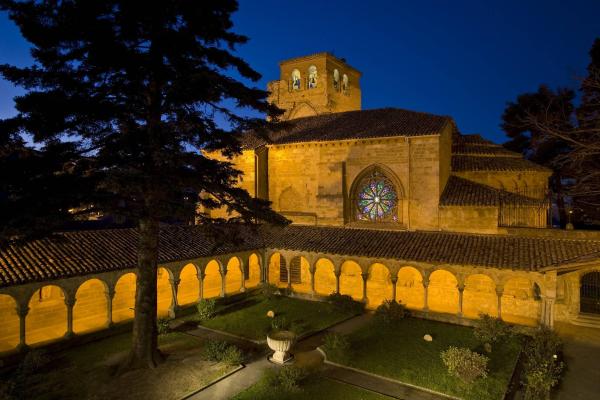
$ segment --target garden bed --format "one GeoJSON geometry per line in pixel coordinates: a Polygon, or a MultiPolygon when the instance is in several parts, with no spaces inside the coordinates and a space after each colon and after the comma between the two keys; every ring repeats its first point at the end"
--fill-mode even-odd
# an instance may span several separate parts
{"type": "MultiPolygon", "coordinates": [[[[126,356],[131,345],[131,334],[121,334],[50,355],[50,362],[36,373],[28,374],[26,380],[21,382],[22,390],[15,398],[34,398],[38,400],[62,399],[128,399],[132,400],[153,399],[178,399],[227,373],[237,367],[205,360],[202,355],[203,340],[183,333],[175,332],[159,336],[159,346],[167,360],[154,369],[135,370],[120,374],[116,373],[119,364],[126,356]]],[[[6,383],[11,377],[13,383],[17,382],[14,371],[9,371],[6,376],[1,377],[6,383]]]]}
{"type": "Polygon", "coordinates": [[[201,325],[211,329],[225,332],[255,341],[264,340],[271,327],[273,319],[267,316],[267,311],[274,311],[277,318],[284,318],[290,326],[290,329],[300,336],[319,331],[349,318],[355,314],[336,310],[330,303],[304,300],[282,296],[275,296],[270,299],[266,299],[261,296],[254,296],[236,306],[230,306],[217,314],[214,318],[201,322],[201,325]]]}
{"type": "Polygon", "coordinates": [[[439,354],[450,346],[464,347],[483,352],[473,334],[473,328],[414,318],[407,318],[393,325],[383,325],[374,321],[354,332],[349,336],[351,349],[348,360],[338,360],[328,356],[334,362],[413,385],[467,399],[488,400],[499,400],[503,399],[512,376],[520,350],[520,341],[516,338],[508,339],[506,343],[496,345],[491,353],[485,355],[490,357],[488,377],[477,380],[470,386],[463,383],[458,379],[449,375],[439,354]],[[425,334],[431,334],[434,341],[428,342],[422,339],[425,334]]]}

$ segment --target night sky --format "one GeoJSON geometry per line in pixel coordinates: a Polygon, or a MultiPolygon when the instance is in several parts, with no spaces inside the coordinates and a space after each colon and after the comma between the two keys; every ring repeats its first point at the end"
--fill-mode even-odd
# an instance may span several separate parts
{"type": "MultiPolygon", "coordinates": [[[[234,15],[235,31],[250,36],[250,42],[237,52],[264,76],[256,85],[265,89],[267,81],[279,78],[278,60],[329,50],[362,72],[362,108],[397,107],[452,116],[463,133],[479,133],[497,142],[505,141],[499,126],[500,118],[506,103],[525,91],[535,91],[540,84],[575,88],[588,63],[588,52],[595,37],[600,37],[600,0],[490,1],[339,1],[301,2],[261,0],[240,0],[240,11],[234,15]]],[[[22,66],[31,63],[28,46],[5,13],[0,13],[0,62],[22,66]]],[[[11,98],[20,91],[0,79],[0,119],[15,114],[11,98]]]]}

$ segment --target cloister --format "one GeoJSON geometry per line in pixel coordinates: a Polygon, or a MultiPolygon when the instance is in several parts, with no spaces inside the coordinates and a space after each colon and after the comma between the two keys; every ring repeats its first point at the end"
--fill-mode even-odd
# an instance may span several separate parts
{"type": "MultiPolygon", "coordinates": [[[[268,227],[249,230],[234,242],[212,246],[200,227],[167,228],[162,231],[157,284],[157,312],[159,317],[176,317],[181,309],[195,304],[200,299],[232,296],[265,283],[274,284],[290,295],[319,300],[333,293],[341,293],[363,302],[372,310],[386,300],[400,301],[417,316],[467,325],[483,313],[520,325],[553,325],[555,319],[577,324],[582,315],[585,323],[596,324],[596,319],[587,316],[591,305],[580,300],[580,291],[589,290],[581,281],[600,275],[596,255],[600,250],[600,241],[488,236],[461,234],[375,231],[354,229],[290,226],[274,230],[268,227]]],[[[134,315],[136,279],[135,258],[130,251],[137,239],[133,229],[64,233],[59,241],[42,240],[3,249],[0,255],[0,312],[3,318],[0,328],[0,352],[13,351],[108,328],[131,320],[134,315]]]]}

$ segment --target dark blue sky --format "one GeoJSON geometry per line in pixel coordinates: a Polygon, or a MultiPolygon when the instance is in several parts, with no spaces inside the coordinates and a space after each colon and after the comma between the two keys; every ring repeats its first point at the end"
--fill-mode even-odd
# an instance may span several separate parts
{"type": "MultiPolygon", "coordinates": [[[[535,90],[541,84],[576,87],[588,63],[588,52],[595,37],[600,37],[600,0],[490,1],[343,1],[301,2],[261,0],[240,0],[240,10],[234,17],[236,31],[250,37],[250,43],[239,48],[239,54],[264,76],[258,85],[264,88],[267,81],[279,78],[278,60],[324,51],[332,51],[363,72],[362,83],[363,108],[397,107],[453,116],[463,133],[480,133],[495,141],[505,141],[498,124],[505,104],[521,93],[535,90]]],[[[0,14],[0,63],[27,65],[30,61],[28,47],[5,14],[0,14]]],[[[12,98],[18,91],[6,82],[0,80],[0,118],[13,115],[12,98]]]]}

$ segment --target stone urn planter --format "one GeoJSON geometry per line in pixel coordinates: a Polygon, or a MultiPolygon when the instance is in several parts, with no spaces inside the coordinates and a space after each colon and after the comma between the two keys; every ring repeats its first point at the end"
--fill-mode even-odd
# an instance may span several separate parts
{"type": "Polygon", "coordinates": [[[274,351],[274,354],[268,359],[271,361],[278,364],[283,364],[292,360],[293,357],[289,354],[289,352],[293,346],[296,340],[296,336],[294,332],[283,330],[271,332],[267,336],[267,343],[270,349],[274,351]]]}

